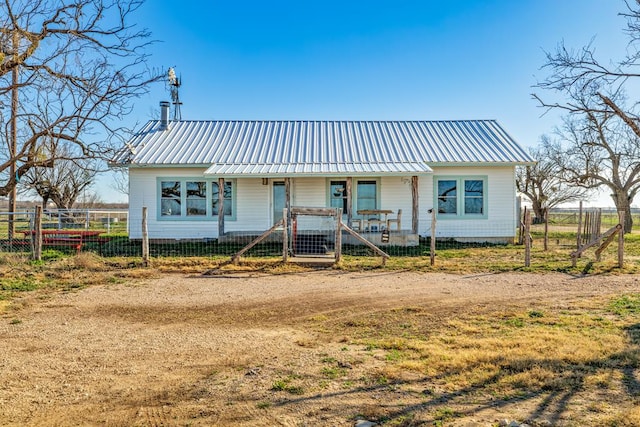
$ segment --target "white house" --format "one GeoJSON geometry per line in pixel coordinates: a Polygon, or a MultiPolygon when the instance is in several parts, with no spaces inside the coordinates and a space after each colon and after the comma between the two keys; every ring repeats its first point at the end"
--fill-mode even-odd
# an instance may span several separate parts
{"type": "Polygon", "coordinates": [[[260,234],[281,218],[284,206],[342,207],[345,224],[359,224],[362,216],[358,211],[374,209],[402,210],[401,232],[406,235],[429,235],[431,224],[429,210],[435,208],[437,213],[437,236],[461,239],[512,240],[517,228],[516,209],[515,166],[534,162],[524,149],[494,120],[410,121],[236,121],[222,120],[200,121],[168,121],[168,105],[163,105],[162,119],[148,122],[113,159],[114,164],[127,167],[129,171],[130,238],[141,238],[141,214],[143,205],[147,207],[149,236],[153,239],[212,239],[235,234],[251,233],[260,234]]]}

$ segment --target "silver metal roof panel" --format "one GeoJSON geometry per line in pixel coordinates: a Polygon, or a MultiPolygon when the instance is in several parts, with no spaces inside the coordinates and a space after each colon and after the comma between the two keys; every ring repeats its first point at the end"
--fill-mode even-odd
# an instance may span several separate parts
{"type": "Polygon", "coordinates": [[[212,165],[206,173],[237,175],[299,174],[331,174],[335,173],[376,174],[430,173],[429,164],[528,164],[534,161],[524,149],[494,120],[426,121],[222,121],[179,121],[170,123],[169,129],[161,130],[159,121],[149,121],[114,158],[113,163],[127,165],[212,165]]]}

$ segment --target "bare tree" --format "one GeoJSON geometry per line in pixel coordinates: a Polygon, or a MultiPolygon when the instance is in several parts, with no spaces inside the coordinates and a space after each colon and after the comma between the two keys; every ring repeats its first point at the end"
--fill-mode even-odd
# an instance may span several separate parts
{"type": "Polygon", "coordinates": [[[544,217],[544,210],[564,204],[582,200],[587,197],[589,190],[583,187],[570,184],[564,179],[562,166],[557,163],[556,154],[560,148],[546,136],[543,136],[539,147],[530,150],[532,157],[538,160],[534,166],[521,166],[516,169],[516,182],[517,190],[531,201],[533,210],[536,218],[536,222],[541,222],[544,217]]]}
{"type": "MultiPolygon", "coordinates": [[[[629,125],[614,112],[599,112],[591,110],[579,116],[571,115],[566,117],[563,126],[557,132],[563,142],[554,147],[554,161],[560,165],[564,179],[571,184],[585,188],[605,187],[610,190],[610,195],[618,211],[625,211],[625,231],[630,232],[633,224],[630,205],[640,190],[640,138],[629,125]]],[[[622,105],[621,100],[615,105],[622,105]]]]}
{"type": "Polygon", "coordinates": [[[52,167],[36,167],[31,169],[23,178],[20,185],[24,190],[33,192],[39,195],[42,199],[43,208],[45,208],[50,200],[60,209],[71,209],[77,201],[94,182],[97,173],[96,160],[87,158],[76,159],[64,152],[58,154],[65,158],[56,161],[52,167]]]}
{"type": "Polygon", "coordinates": [[[625,212],[625,231],[630,232],[632,225],[630,206],[640,186],[640,133],[638,103],[626,106],[625,89],[631,80],[640,77],[636,71],[640,63],[640,0],[625,1],[626,9],[621,15],[627,19],[626,33],[629,37],[628,55],[618,61],[598,59],[595,54],[594,40],[579,50],[570,50],[562,42],[555,51],[547,54],[547,60],[543,68],[549,71],[549,75],[535,86],[560,96],[559,100],[548,100],[537,94],[533,95],[543,107],[565,111],[568,115],[559,134],[566,138],[565,143],[566,152],[557,153],[558,160],[564,161],[564,170],[571,182],[584,187],[607,186],[611,191],[611,196],[616,207],[625,212]]]}
{"type": "Polygon", "coordinates": [[[52,166],[59,160],[77,160],[83,158],[109,159],[121,131],[121,119],[131,110],[132,100],[147,92],[148,83],[156,79],[146,68],[147,56],[144,49],[150,42],[147,30],[137,30],[130,22],[143,0],[0,0],[0,137],[9,150],[0,150],[0,196],[8,195],[31,168],[52,166]],[[60,150],[64,146],[73,148],[68,150],[60,150]]]}
{"type": "Polygon", "coordinates": [[[98,193],[94,191],[88,190],[82,193],[77,202],[78,206],[84,209],[96,209],[101,207],[104,203],[104,202],[98,193]]]}
{"type": "Polygon", "coordinates": [[[112,179],[111,187],[117,191],[125,195],[129,195],[129,187],[128,170],[124,168],[120,167],[116,167],[112,166],[112,175],[113,181],[112,179]]]}

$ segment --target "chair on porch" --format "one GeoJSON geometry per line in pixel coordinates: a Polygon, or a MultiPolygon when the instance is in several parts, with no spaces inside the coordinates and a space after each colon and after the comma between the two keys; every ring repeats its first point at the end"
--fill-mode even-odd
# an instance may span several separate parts
{"type": "Polygon", "coordinates": [[[387,230],[391,231],[391,224],[394,223],[396,224],[396,230],[399,231],[401,230],[401,221],[402,209],[398,209],[398,212],[396,218],[391,218],[387,219],[387,223],[386,224],[387,230]]]}
{"type": "Polygon", "coordinates": [[[361,219],[352,219],[352,226],[351,228],[355,231],[363,232],[364,231],[363,220],[361,219]]]}
{"type": "Polygon", "coordinates": [[[385,225],[386,227],[386,224],[384,220],[380,218],[371,218],[366,220],[366,224],[365,228],[367,228],[367,231],[371,232],[375,231],[373,229],[374,225],[376,227],[376,231],[380,231],[382,230],[382,226],[385,225]]]}

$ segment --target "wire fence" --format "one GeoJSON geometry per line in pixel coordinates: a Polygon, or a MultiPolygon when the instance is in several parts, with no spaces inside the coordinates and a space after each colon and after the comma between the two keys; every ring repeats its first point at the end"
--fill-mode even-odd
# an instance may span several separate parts
{"type": "MultiPolygon", "coordinates": [[[[55,210],[42,212],[41,229],[38,236],[34,222],[35,214],[33,210],[12,213],[0,212],[0,253],[19,253],[33,256],[38,237],[42,238],[42,250],[45,255],[55,253],[72,255],[84,252],[91,252],[106,257],[210,257],[231,259],[259,237],[263,231],[230,231],[217,238],[208,237],[184,239],[170,239],[158,237],[151,232],[144,238],[130,238],[129,212],[125,210],[55,210]]],[[[455,251],[463,249],[503,246],[524,247],[526,241],[522,235],[522,230],[517,227],[508,235],[500,235],[506,227],[499,223],[494,228],[486,227],[474,237],[472,225],[450,221],[432,221],[420,235],[407,228],[398,229],[381,222],[372,229],[360,229],[362,225],[343,224],[372,245],[367,245],[343,228],[337,229],[335,220],[310,216],[305,216],[284,226],[276,227],[273,232],[242,253],[243,258],[279,259],[284,253],[293,258],[297,256],[335,258],[339,248],[339,255],[349,257],[380,257],[378,249],[391,257],[421,258],[432,257],[434,253],[450,257],[460,256],[455,251]]],[[[549,211],[547,223],[531,224],[529,242],[535,248],[570,253],[578,248],[578,225],[581,215],[579,209],[564,209],[549,211]]],[[[601,210],[601,221],[596,232],[601,234],[618,223],[617,213],[611,210],[601,210]]],[[[640,212],[633,211],[634,228],[639,228],[640,212]]]]}

